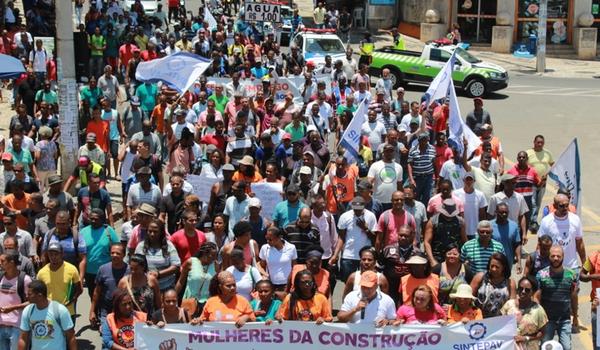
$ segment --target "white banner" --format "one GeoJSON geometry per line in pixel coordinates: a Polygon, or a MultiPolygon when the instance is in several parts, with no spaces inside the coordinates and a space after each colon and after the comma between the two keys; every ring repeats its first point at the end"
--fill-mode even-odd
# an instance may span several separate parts
{"type": "MultiPolygon", "coordinates": [[[[251,98],[256,96],[256,93],[263,90],[262,80],[258,79],[240,79],[240,84],[242,85],[245,97],[251,98]]],[[[225,86],[233,80],[231,78],[213,77],[208,77],[207,82],[207,87],[214,90],[215,85],[219,83],[225,86]]]]}
{"type": "Polygon", "coordinates": [[[344,155],[348,161],[348,164],[359,160],[359,147],[362,135],[361,132],[362,126],[367,118],[368,105],[365,98],[360,104],[355,112],[353,117],[343,134],[339,145],[345,148],[346,151],[344,155]]]}
{"type": "Polygon", "coordinates": [[[210,177],[203,174],[198,175],[190,174],[186,175],[186,180],[192,185],[193,189],[193,193],[199,197],[201,201],[208,204],[210,199],[211,191],[213,184],[219,181],[218,178],[210,177]]]}
{"type": "Polygon", "coordinates": [[[274,323],[270,327],[260,323],[250,323],[237,330],[232,323],[206,323],[201,326],[193,326],[186,324],[173,324],[161,329],[140,323],[135,324],[135,349],[140,350],[175,350],[179,349],[226,350],[252,349],[269,350],[315,350],[327,347],[333,350],[396,349],[429,350],[467,350],[482,349],[511,350],[515,349],[514,336],[517,333],[515,316],[502,316],[464,324],[458,323],[449,326],[427,325],[404,325],[397,327],[376,328],[372,325],[330,323],[320,325],[310,322],[285,321],[281,324],[274,323]]]}
{"type": "Polygon", "coordinates": [[[568,190],[571,195],[571,203],[577,207],[578,214],[579,214],[581,202],[580,197],[581,190],[580,183],[581,178],[579,153],[577,139],[575,138],[561,155],[549,171],[548,176],[562,187],[568,190]]]}
{"type": "Polygon", "coordinates": [[[270,22],[281,23],[281,6],[274,4],[269,4],[254,2],[249,2],[244,5],[244,11],[245,21],[250,22],[270,22]]]}
{"type": "Polygon", "coordinates": [[[274,211],[276,205],[283,200],[282,196],[283,188],[281,183],[273,183],[264,182],[260,183],[251,183],[251,189],[254,194],[256,198],[260,199],[262,207],[261,215],[268,218],[271,218],[274,211]]]}

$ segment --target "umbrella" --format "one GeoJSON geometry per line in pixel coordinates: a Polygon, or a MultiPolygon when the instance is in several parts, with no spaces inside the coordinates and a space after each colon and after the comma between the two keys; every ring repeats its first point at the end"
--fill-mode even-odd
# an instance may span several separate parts
{"type": "Polygon", "coordinates": [[[0,54],[0,79],[10,79],[19,77],[23,73],[25,73],[25,69],[21,61],[14,57],[4,54],[0,54]]]}

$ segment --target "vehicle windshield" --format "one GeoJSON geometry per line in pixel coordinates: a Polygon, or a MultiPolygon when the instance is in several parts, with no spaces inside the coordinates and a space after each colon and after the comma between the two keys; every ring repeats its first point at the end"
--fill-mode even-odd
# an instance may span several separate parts
{"type": "Polygon", "coordinates": [[[308,38],[306,42],[306,47],[305,51],[311,53],[336,54],[344,54],[345,50],[340,40],[332,38],[331,39],[321,38],[308,38]]]}
{"type": "Polygon", "coordinates": [[[461,57],[461,58],[469,63],[473,64],[482,62],[482,61],[469,53],[465,50],[459,47],[455,48],[457,55],[461,57]]]}

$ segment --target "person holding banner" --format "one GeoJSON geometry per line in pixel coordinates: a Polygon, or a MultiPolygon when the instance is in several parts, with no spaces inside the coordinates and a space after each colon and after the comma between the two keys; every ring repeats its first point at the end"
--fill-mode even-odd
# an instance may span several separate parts
{"type": "Polygon", "coordinates": [[[134,324],[140,322],[145,323],[147,318],[145,313],[134,310],[134,302],[131,295],[127,290],[117,289],[113,297],[113,312],[107,315],[106,321],[104,321],[101,328],[102,340],[102,350],[113,350],[134,349],[134,324]]]}
{"type": "Polygon", "coordinates": [[[162,295],[162,308],[154,312],[151,318],[151,322],[159,328],[163,328],[167,324],[188,323],[190,319],[190,316],[185,308],[178,306],[178,295],[175,289],[169,288],[162,295]]]}
{"type": "Polygon", "coordinates": [[[251,306],[253,311],[256,316],[256,321],[260,322],[264,321],[266,325],[270,325],[274,320],[281,304],[281,300],[274,298],[274,287],[270,280],[266,279],[258,282],[256,286],[258,297],[251,301],[251,306]]]}
{"type": "Polygon", "coordinates": [[[396,313],[396,321],[392,323],[395,327],[401,324],[436,324],[446,325],[446,315],[442,307],[435,302],[434,293],[431,287],[425,283],[416,287],[412,292],[410,298],[410,302],[399,307],[396,313]]]}
{"type": "Polygon", "coordinates": [[[280,323],[284,320],[309,321],[313,321],[318,325],[327,322],[332,322],[333,319],[330,302],[325,295],[317,292],[317,285],[313,274],[308,270],[304,270],[297,273],[294,278],[294,285],[297,287],[289,294],[285,298],[276,317],[280,323]]]}
{"type": "Polygon", "coordinates": [[[211,279],[209,290],[211,296],[207,301],[200,317],[192,319],[190,323],[193,325],[201,324],[206,321],[213,322],[220,321],[231,322],[235,322],[235,326],[238,328],[242,327],[246,322],[252,322],[257,319],[253,312],[250,304],[245,297],[237,294],[235,278],[231,272],[226,271],[222,271],[211,279]]]}

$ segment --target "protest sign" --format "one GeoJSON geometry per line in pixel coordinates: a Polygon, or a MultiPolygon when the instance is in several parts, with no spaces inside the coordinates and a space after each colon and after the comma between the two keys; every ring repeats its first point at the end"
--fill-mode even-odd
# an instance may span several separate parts
{"type": "Polygon", "coordinates": [[[262,323],[248,323],[238,330],[233,323],[206,323],[201,326],[195,326],[184,324],[169,324],[161,329],[140,323],[135,324],[135,348],[139,350],[154,349],[191,349],[214,350],[231,350],[259,348],[263,350],[319,350],[327,347],[333,350],[385,349],[442,350],[467,350],[482,349],[511,350],[515,349],[514,336],[517,333],[515,316],[501,316],[464,324],[460,322],[449,326],[429,325],[404,325],[397,327],[376,328],[371,324],[352,324],[328,323],[320,325],[310,322],[285,321],[281,324],[274,324],[267,326],[262,323]]]}
{"type": "Polygon", "coordinates": [[[271,22],[280,23],[282,22],[281,15],[281,6],[275,4],[255,3],[249,2],[244,4],[244,14],[246,22],[271,22]]]}
{"type": "Polygon", "coordinates": [[[271,218],[273,212],[275,207],[278,203],[282,201],[281,193],[283,192],[282,183],[270,183],[265,182],[261,183],[251,183],[251,189],[254,194],[256,198],[260,199],[262,207],[261,214],[267,218],[271,218]]]}
{"type": "Polygon", "coordinates": [[[210,199],[212,185],[220,180],[215,177],[209,177],[204,174],[198,175],[189,174],[186,176],[186,180],[191,184],[193,189],[193,193],[197,195],[203,203],[208,203],[210,199]]]}
{"type": "MultiPolygon", "coordinates": [[[[255,97],[258,91],[262,91],[263,87],[261,79],[240,79],[240,84],[243,88],[244,93],[245,97],[255,97]]],[[[215,85],[221,83],[224,87],[227,83],[231,82],[231,78],[209,77],[207,81],[207,87],[214,90],[215,85]]]]}

